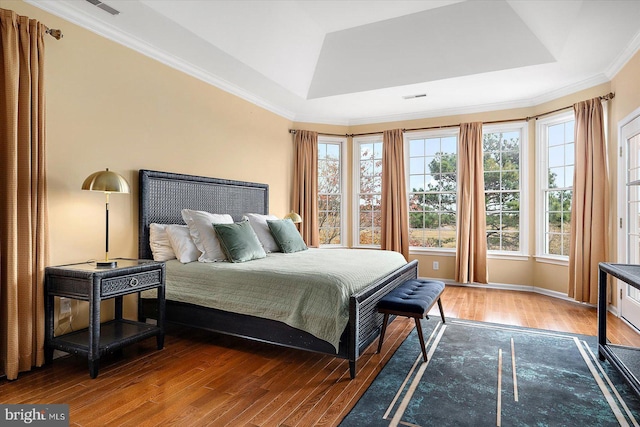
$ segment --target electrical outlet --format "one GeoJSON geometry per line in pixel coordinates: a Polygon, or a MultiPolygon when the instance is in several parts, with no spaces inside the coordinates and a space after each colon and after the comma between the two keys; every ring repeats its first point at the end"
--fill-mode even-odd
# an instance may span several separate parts
{"type": "Polygon", "coordinates": [[[71,317],[71,300],[68,298],[61,297],[59,300],[59,318],[62,319],[71,317]]]}
{"type": "Polygon", "coordinates": [[[439,268],[439,262],[437,261],[433,261],[433,270],[438,270],[439,268]]]}

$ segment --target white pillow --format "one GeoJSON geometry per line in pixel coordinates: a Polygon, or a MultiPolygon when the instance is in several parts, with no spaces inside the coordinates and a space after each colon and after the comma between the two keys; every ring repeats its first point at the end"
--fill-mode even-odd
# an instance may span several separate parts
{"type": "Polygon", "coordinates": [[[167,224],[163,224],[151,223],[149,231],[150,241],[150,246],[154,261],[166,261],[176,258],[174,251],[168,238],[166,230],[167,224]]]}
{"type": "Polygon", "coordinates": [[[213,223],[232,224],[233,220],[230,214],[215,214],[203,211],[184,209],[181,212],[184,220],[188,227],[193,241],[198,249],[202,253],[197,260],[203,262],[213,262],[226,260],[226,256],[221,247],[213,226],[213,223]]]}
{"type": "Polygon", "coordinates": [[[279,218],[274,215],[265,215],[253,213],[249,213],[244,215],[248,219],[250,224],[266,252],[280,252],[280,249],[272,235],[268,226],[267,220],[278,220],[279,218]]]}
{"type": "Polygon", "coordinates": [[[197,260],[201,253],[197,248],[192,239],[188,227],[185,225],[179,225],[175,224],[166,226],[166,234],[176,256],[181,263],[189,263],[197,260]]]}

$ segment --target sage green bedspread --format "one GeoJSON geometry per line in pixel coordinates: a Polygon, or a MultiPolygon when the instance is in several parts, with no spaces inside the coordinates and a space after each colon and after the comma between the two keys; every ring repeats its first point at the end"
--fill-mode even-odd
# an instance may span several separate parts
{"type": "Polygon", "coordinates": [[[265,258],[242,263],[219,262],[215,263],[205,263],[197,262],[182,264],[176,260],[167,261],[166,299],[280,321],[309,333],[332,344],[338,350],[340,337],[347,324],[349,316],[349,297],[405,264],[406,260],[397,252],[377,250],[343,249],[311,249],[291,254],[271,253],[265,258]]]}

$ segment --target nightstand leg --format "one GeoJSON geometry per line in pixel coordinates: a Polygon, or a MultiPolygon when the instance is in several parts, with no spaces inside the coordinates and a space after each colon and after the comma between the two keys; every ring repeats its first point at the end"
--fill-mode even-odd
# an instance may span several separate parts
{"type": "Polygon", "coordinates": [[[90,292],[89,317],[89,350],[88,352],[89,368],[91,378],[96,378],[98,373],[98,369],[100,354],[99,348],[100,342],[100,330],[101,326],[100,321],[100,304],[101,300],[100,289],[100,283],[96,281],[90,292]]]}
{"type": "Polygon", "coordinates": [[[159,350],[163,349],[164,345],[164,333],[157,335],[157,349],[159,350]]]}
{"type": "Polygon", "coordinates": [[[89,366],[89,370],[90,376],[93,380],[94,379],[98,376],[99,364],[99,360],[89,360],[88,364],[89,366]]]}

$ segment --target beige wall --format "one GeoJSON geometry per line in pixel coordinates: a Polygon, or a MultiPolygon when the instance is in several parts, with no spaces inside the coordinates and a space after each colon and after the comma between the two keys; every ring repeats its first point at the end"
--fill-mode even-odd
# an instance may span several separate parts
{"type": "Polygon", "coordinates": [[[80,191],[83,180],[91,173],[108,167],[126,177],[132,187],[132,195],[111,195],[110,216],[111,256],[137,256],[137,214],[138,196],[137,171],[142,168],[267,183],[270,187],[270,205],[272,213],[282,216],[289,211],[293,147],[289,129],[292,123],[288,120],[122,46],[22,2],[1,0],[0,6],[37,19],[53,28],[61,28],[65,36],[62,40],[46,38],[47,130],[47,154],[51,264],[81,261],[104,256],[104,194],[80,191]]]}
{"type": "MultiPolygon", "coordinates": [[[[495,121],[531,116],[613,91],[617,96],[610,104],[610,150],[612,185],[611,211],[615,211],[617,123],[640,106],[640,54],[636,54],[610,82],[533,107],[398,122],[352,126],[340,126],[292,122],[205,83],[18,0],[0,0],[0,6],[40,20],[50,27],[63,29],[63,40],[47,39],[48,144],[47,158],[51,240],[51,265],[103,257],[104,200],[101,194],[80,191],[81,182],[91,173],[107,167],[124,175],[132,185],[132,195],[114,195],[111,199],[111,256],[137,256],[137,169],[144,168],[261,182],[270,184],[270,204],[272,213],[282,215],[289,211],[293,148],[288,128],[293,127],[337,134],[375,132],[399,127],[410,128],[456,124],[469,121],[495,121]]],[[[529,259],[525,261],[490,259],[490,282],[531,286],[566,293],[567,267],[535,262],[534,196],[535,184],[535,121],[529,121],[529,182],[530,200],[529,259]]],[[[412,258],[420,259],[420,276],[453,279],[455,258],[416,254],[412,258]],[[431,270],[432,261],[440,261],[440,271],[431,270]]],[[[614,260],[616,236],[613,232],[609,245],[614,260]]],[[[352,153],[349,139],[349,168],[352,153]]]]}
{"type": "MultiPolygon", "coordinates": [[[[51,265],[84,261],[104,257],[104,194],[82,191],[81,184],[89,174],[107,167],[123,175],[131,184],[132,194],[113,194],[110,199],[110,256],[115,257],[137,257],[138,169],[151,169],[265,183],[270,186],[270,211],[280,217],[289,212],[293,148],[291,136],[288,131],[292,123],[288,120],[122,46],[20,1],[0,0],[0,7],[39,20],[51,28],[61,28],[64,34],[62,41],[46,37],[47,140],[47,163],[51,265]]],[[[133,309],[129,302],[128,313],[133,309]]],[[[79,315],[84,311],[74,309],[79,315]]]]}

